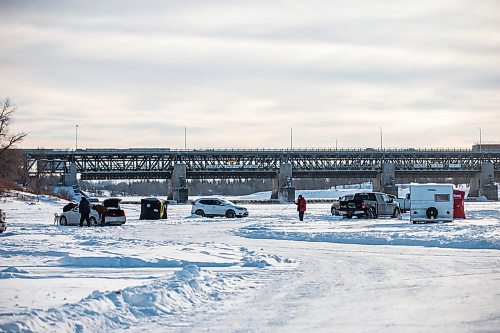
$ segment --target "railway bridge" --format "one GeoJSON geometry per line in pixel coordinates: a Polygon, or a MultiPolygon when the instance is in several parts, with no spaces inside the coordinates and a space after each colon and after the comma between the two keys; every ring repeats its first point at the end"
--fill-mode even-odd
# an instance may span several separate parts
{"type": "Polygon", "coordinates": [[[180,202],[187,201],[188,193],[187,179],[270,178],[274,179],[272,198],[289,201],[296,197],[292,179],[303,178],[346,178],[373,179],[374,190],[397,194],[397,183],[433,179],[447,179],[451,182],[459,182],[470,183],[471,188],[469,196],[484,196],[492,200],[498,200],[498,192],[496,182],[500,181],[500,149],[478,149],[474,145],[472,149],[308,149],[209,149],[175,150],[167,148],[91,149],[64,150],[50,149],[23,149],[24,163],[24,170],[30,177],[59,176],[66,185],[77,185],[77,174],[84,180],[125,179],[168,179],[169,185],[170,197],[180,202]]]}

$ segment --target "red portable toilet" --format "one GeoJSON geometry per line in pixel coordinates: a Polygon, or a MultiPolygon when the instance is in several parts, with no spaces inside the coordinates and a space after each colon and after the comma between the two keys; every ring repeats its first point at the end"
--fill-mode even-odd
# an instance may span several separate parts
{"type": "Polygon", "coordinates": [[[457,189],[453,189],[454,206],[453,217],[456,219],[466,219],[464,205],[465,196],[465,192],[457,189]]]}

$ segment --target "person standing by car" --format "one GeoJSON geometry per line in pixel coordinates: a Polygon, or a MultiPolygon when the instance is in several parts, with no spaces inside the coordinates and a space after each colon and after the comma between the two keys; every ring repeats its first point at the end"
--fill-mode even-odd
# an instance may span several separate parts
{"type": "Polygon", "coordinates": [[[298,199],[296,202],[294,202],[297,206],[297,210],[299,213],[299,220],[302,221],[303,221],[304,214],[306,210],[306,202],[305,198],[301,195],[300,196],[299,194],[298,199]]]}
{"type": "Polygon", "coordinates": [[[83,221],[86,220],[88,228],[89,226],[90,228],[90,205],[88,201],[85,197],[82,197],[79,206],[79,212],[81,216],[80,219],[79,226],[82,227],[83,227],[83,221]]]}
{"type": "Polygon", "coordinates": [[[101,226],[104,226],[105,224],[105,219],[107,211],[107,208],[104,206],[100,204],[96,204],[98,205],[94,205],[94,209],[98,212],[101,226]]]}

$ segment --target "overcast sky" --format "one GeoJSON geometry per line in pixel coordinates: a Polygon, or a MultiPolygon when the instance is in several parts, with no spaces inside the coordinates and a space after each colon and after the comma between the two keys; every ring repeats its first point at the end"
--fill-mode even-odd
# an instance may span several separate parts
{"type": "Polygon", "coordinates": [[[79,148],[171,147],[184,149],[186,127],[187,148],[285,148],[290,146],[290,133],[292,128],[294,147],[361,147],[379,147],[381,131],[384,147],[469,147],[479,140],[480,130],[484,141],[500,141],[500,1],[421,0],[269,1],[180,1],[0,1],[0,98],[9,97],[19,107],[10,130],[30,133],[20,147],[27,148],[74,148],[77,123],[79,148]]]}

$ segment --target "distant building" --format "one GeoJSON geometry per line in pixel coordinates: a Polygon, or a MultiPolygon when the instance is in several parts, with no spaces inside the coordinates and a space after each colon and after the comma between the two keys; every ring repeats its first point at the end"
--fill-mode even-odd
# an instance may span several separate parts
{"type": "Polygon", "coordinates": [[[475,144],[472,146],[472,150],[475,151],[500,151],[500,143],[485,143],[483,144],[475,144]]]}

